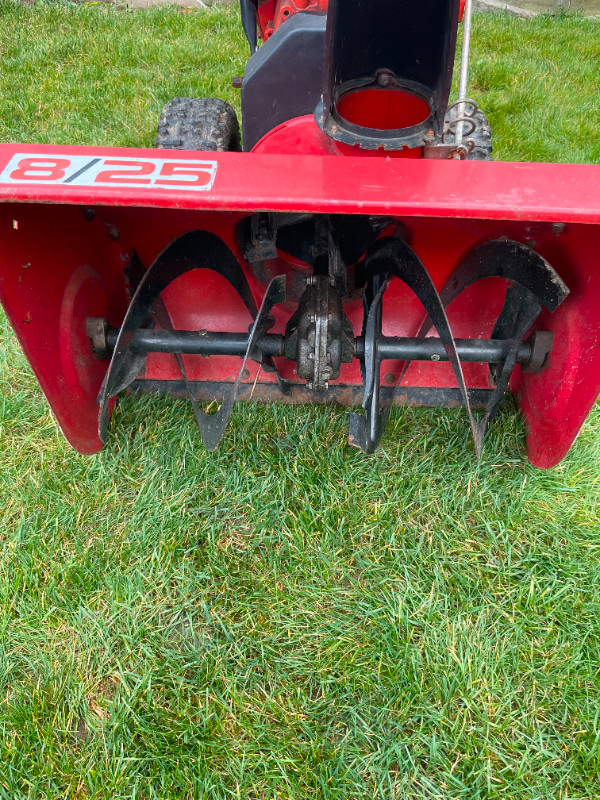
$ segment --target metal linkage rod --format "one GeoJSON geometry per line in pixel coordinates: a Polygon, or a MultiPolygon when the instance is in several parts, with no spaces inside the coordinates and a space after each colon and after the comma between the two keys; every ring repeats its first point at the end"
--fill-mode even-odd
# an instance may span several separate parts
{"type": "MultiPolygon", "coordinates": [[[[467,90],[469,66],[470,41],[471,35],[472,11],[472,0],[465,0],[462,23],[463,29],[461,60],[458,95],[458,101],[464,101],[467,97],[467,90]]],[[[456,146],[462,142],[463,136],[464,123],[460,118],[464,115],[465,103],[459,103],[457,110],[458,121],[456,126],[455,141],[456,146]]]]}
{"type": "MultiPolygon", "coordinates": [[[[174,353],[202,355],[219,355],[244,356],[248,342],[248,335],[243,333],[219,333],[203,331],[173,331],[138,329],[133,335],[130,344],[131,351],[138,353],[174,353]]],[[[415,361],[447,361],[448,357],[443,345],[437,337],[420,338],[388,337],[381,336],[378,343],[378,354],[382,360],[415,361]]],[[[456,346],[461,362],[473,362],[502,363],[510,350],[511,340],[456,339],[456,346]]],[[[284,337],[279,334],[265,334],[257,339],[256,350],[266,356],[281,357],[284,351],[284,337]]],[[[519,348],[518,362],[527,364],[531,357],[531,345],[524,341],[519,348]]],[[[113,352],[118,332],[110,327],[106,335],[107,352],[113,352]]],[[[356,337],[355,342],[355,357],[360,358],[364,356],[364,337],[356,337]]]]}

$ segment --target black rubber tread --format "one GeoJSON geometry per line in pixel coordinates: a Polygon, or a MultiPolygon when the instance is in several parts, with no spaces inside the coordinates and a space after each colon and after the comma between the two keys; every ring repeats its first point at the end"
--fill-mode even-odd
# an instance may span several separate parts
{"type": "MultiPolygon", "coordinates": [[[[466,160],[492,160],[492,137],[489,123],[482,111],[478,110],[472,119],[476,125],[475,130],[464,137],[465,140],[472,139],[475,143],[475,148],[467,155],[466,160]]],[[[446,113],[446,123],[451,122],[457,117],[458,107],[455,106],[446,113]]],[[[445,139],[446,143],[451,144],[454,142],[454,134],[448,134],[445,139]]],[[[469,130],[467,122],[465,125],[465,131],[469,130]]]]}
{"type": "Polygon", "coordinates": [[[160,149],[200,150],[205,151],[241,151],[240,132],[236,111],[226,102],[215,98],[189,98],[181,97],[170,100],[163,109],[157,128],[156,147],[160,149]]]}

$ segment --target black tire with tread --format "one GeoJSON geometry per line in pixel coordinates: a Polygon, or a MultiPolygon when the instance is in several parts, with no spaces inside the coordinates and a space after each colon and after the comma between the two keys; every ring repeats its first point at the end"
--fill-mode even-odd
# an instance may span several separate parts
{"type": "Polygon", "coordinates": [[[212,98],[182,98],[170,100],[163,109],[157,128],[156,147],[162,149],[217,151],[241,151],[239,124],[236,113],[232,107],[223,100],[212,98]]]}

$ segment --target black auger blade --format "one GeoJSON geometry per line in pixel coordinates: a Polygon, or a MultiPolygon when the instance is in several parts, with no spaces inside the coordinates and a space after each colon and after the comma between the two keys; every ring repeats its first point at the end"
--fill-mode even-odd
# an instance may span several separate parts
{"type": "MultiPolygon", "coordinates": [[[[483,415],[476,423],[474,434],[476,449],[480,455],[487,426],[498,410],[506,392],[511,375],[517,362],[519,349],[526,335],[531,329],[543,307],[553,313],[569,294],[569,289],[551,265],[539,254],[522,243],[504,238],[483,243],[466,256],[456,269],[439,294],[445,309],[468,287],[480,280],[494,277],[503,278],[509,282],[503,307],[492,333],[492,339],[502,339],[510,341],[510,347],[503,361],[499,365],[489,366],[495,382],[495,389],[487,404],[483,415]]],[[[432,318],[428,316],[417,333],[417,337],[425,337],[432,325],[432,318]]],[[[404,366],[399,383],[409,366],[408,361],[404,366]]]]}
{"type": "Polygon", "coordinates": [[[414,292],[430,317],[444,347],[458,383],[462,399],[467,411],[477,449],[476,427],[460,361],[442,301],[425,266],[412,248],[402,240],[391,237],[386,237],[377,241],[365,259],[365,272],[369,282],[383,281],[369,309],[364,329],[365,343],[365,358],[362,367],[365,390],[363,401],[366,416],[354,413],[350,414],[350,443],[369,454],[377,447],[388,418],[392,397],[388,396],[385,406],[380,408],[379,389],[381,358],[377,352],[377,342],[381,335],[381,305],[387,281],[392,276],[399,278],[414,292]]]}
{"type": "Polygon", "coordinates": [[[459,265],[440,293],[436,290],[422,262],[407,244],[397,239],[384,239],[379,241],[365,260],[365,273],[368,281],[365,296],[365,322],[363,328],[365,354],[361,363],[363,374],[365,416],[352,413],[350,421],[350,442],[367,452],[373,452],[383,432],[396,390],[412,361],[406,361],[394,390],[386,392],[386,405],[381,405],[379,388],[381,357],[377,351],[377,343],[381,338],[381,311],[384,293],[389,277],[398,276],[414,291],[428,314],[417,335],[417,340],[422,340],[431,328],[435,327],[451,362],[469,418],[477,456],[481,455],[486,428],[502,402],[523,342],[544,306],[553,312],[568,295],[569,290],[550,264],[536,252],[518,242],[503,239],[487,242],[474,249],[459,265]],[[460,293],[475,282],[489,277],[500,277],[509,282],[503,307],[492,333],[492,340],[507,341],[502,362],[489,366],[496,385],[479,420],[474,417],[457,350],[445,310],[460,293]],[[374,295],[373,286],[379,287],[374,295]]]}
{"type": "MultiPolygon", "coordinates": [[[[229,420],[247,362],[253,355],[257,339],[267,331],[270,325],[270,312],[274,305],[285,299],[285,276],[278,276],[268,286],[260,310],[257,309],[249,284],[237,260],[227,246],[216,236],[205,231],[193,231],[177,238],[163,250],[140,279],[118,334],[110,364],[104,379],[98,399],[99,409],[99,436],[106,442],[110,400],[134,382],[144,367],[147,353],[138,353],[130,346],[137,330],[148,326],[148,319],[152,316],[163,330],[173,331],[172,322],[160,294],[175,280],[194,269],[210,269],[222,275],[235,290],[254,319],[241,369],[217,412],[209,415],[203,411],[193,396],[181,355],[173,353],[191,402],[202,439],[208,450],[215,450],[221,441],[229,420]]],[[[271,371],[276,371],[271,358],[265,357],[263,361],[271,371]]],[[[286,391],[286,384],[277,376],[282,391],[286,391]]]]}

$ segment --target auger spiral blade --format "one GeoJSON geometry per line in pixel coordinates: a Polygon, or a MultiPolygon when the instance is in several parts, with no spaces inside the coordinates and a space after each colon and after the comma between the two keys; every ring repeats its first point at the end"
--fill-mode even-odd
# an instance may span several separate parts
{"type": "MultiPolygon", "coordinates": [[[[537,253],[520,243],[504,238],[479,245],[462,261],[439,294],[433,285],[423,264],[408,246],[399,240],[381,245],[366,257],[365,270],[370,285],[380,275],[400,277],[417,295],[428,315],[417,334],[417,338],[423,338],[433,326],[443,342],[454,371],[469,418],[477,456],[481,456],[487,426],[501,404],[517,361],[520,346],[544,307],[553,312],[563,301],[570,291],[549,263],[537,253]],[[458,355],[445,310],[462,291],[479,280],[498,276],[509,282],[502,310],[496,322],[491,339],[505,339],[510,343],[503,361],[498,365],[490,365],[495,387],[481,418],[477,421],[473,414],[458,355]]],[[[381,333],[381,307],[385,288],[384,284],[365,310],[365,356],[363,370],[365,416],[351,415],[351,442],[367,452],[372,452],[383,432],[395,390],[388,393],[385,406],[381,407],[379,399],[379,375],[381,362],[376,353],[377,336],[381,333]]],[[[411,362],[406,361],[396,386],[400,385],[411,362]]]]}
{"type": "MultiPolygon", "coordinates": [[[[231,386],[217,412],[209,415],[203,411],[193,395],[181,355],[174,352],[175,358],[195,414],[196,421],[204,444],[211,451],[218,447],[228,423],[247,362],[255,348],[257,338],[268,329],[270,322],[269,314],[273,306],[285,298],[285,277],[279,276],[269,284],[259,311],[257,309],[248,282],[237,260],[227,246],[216,236],[205,231],[192,231],[177,238],[163,250],[140,279],[118,334],[113,354],[98,397],[99,413],[99,435],[103,442],[107,439],[110,400],[131,384],[144,368],[147,355],[134,352],[130,346],[135,332],[146,325],[150,315],[163,330],[173,331],[171,319],[161,296],[162,292],[179,277],[195,269],[210,269],[222,275],[236,291],[254,320],[251,327],[246,352],[236,380],[231,386]]],[[[271,358],[263,359],[271,370],[275,371],[271,358]]]]}
{"type": "MultiPolygon", "coordinates": [[[[492,332],[492,339],[507,339],[512,343],[504,360],[499,366],[490,367],[496,386],[482,417],[476,423],[474,434],[476,449],[480,455],[487,426],[501,405],[516,363],[520,345],[544,307],[553,313],[568,295],[569,289],[549,263],[539,254],[525,245],[509,239],[498,239],[479,245],[460,263],[439,294],[445,309],[468,287],[480,280],[494,277],[503,278],[509,282],[503,307],[492,332]]],[[[429,314],[416,336],[425,337],[432,325],[432,318],[429,314]]],[[[410,363],[406,362],[398,383],[400,383],[410,363]]]]}
{"type": "Polygon", "coordinates": [[[363,334],[365,342],[365,354],[361,362],[361,371],[364,389],[363,404],[366,414],[351,413],[349,423],[349,443],[358,447],[366,453],[372,453],[376,448],[384,432],[389,410],[385,407],[380,413],[380,396],[379,369],[380,363],[377,352],[377,337],[381,330],[381,320],[383,295],[388,284],[388,277],[377,277],[369,289],[376,288],[376,295],[371,299],[365,298],[365,315],[363,327],[363,334]]]}
{"type": "Polygon", "coordinates": [[[184,375],[189,398],[192,402],[196,419],[204,444],[209,451],[216,450],[222,439],[231,415],[245,368],[258,339],[269,325],[269,317],[273,306],[285,300],[285,276],[277,276],[269,284],[258,313],[250,330],[247,348],[238,376],[227,393],[218,411],[210,415],[203,412],[192,396],[187,380],[184,375]]]}
{"type": "Polygon", "coordinates": [[[386,403],[381,409],[379,395],[381,359],[377,351],[377,340],[381,333],[381,306],[387,281],[393,276],[403,281],[415,294],[425,309],[437,331],[455,375],[468,415],[479,457],[480,449],[478,442],[476,423],[473,415],[462,368],[443,303],[425,266],[412,248],[402,240],[391,237],[386,237],[377,241],[366,256],[365,271],[368,281],[366,303],[372,294],[372,287],[377,285],[378,289],[368,311],[363,331],[365,338],[365,356],[362,366],[364,388],[363,406],[366,416],[354,413],[350,414],[350,443],[368,453],[373,452],[378,444],[386,424],[392,397],[388,396],[386,403]]]}

